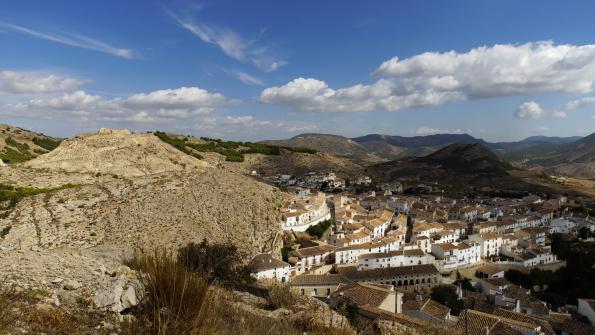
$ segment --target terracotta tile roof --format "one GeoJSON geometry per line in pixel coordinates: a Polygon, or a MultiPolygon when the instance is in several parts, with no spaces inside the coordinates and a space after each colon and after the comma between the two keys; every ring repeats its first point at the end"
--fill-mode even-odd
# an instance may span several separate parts
{"type": "Polygon", "coordinates": [[[303,258],[320,254],[328,253],[334,251],[335,247],[328,245],[323,245],[321,246],[317,246],[304,248],[293,251],[292,254],[298,257],[299,258],[303,258]]]}
{"type": "Polygon", "coordinates": [[[342,283],[348,283],[349,279],[344,276],[340,274],[328,274],[320,275],[306,274],[302,274],[292,278],[290,284],[292,286],[305,286],[328,285],[338,285],[342,283]]]}
{"type": "Polygon", "coordinates": [[[459,316],[458,322],[454,328],[456,330],[464,333],[468,330],[468,334],[479,335],[486,334],[486,330],[489,330],[489,335],[498,334],[523,334],[515,329],[522,329],[528,332],[534,331],[536,327],[531,324],[482,312],[473,310],[464,310],[459,316]]]}
{"type": "Polygon", "coordinates": [[[351,302],[359,306],[368,305],[375,307],[379,307],[390,294],[394,294],[394,291],[386,285],[379,285],[364,283],[352,283],[348,284],[341,284],[337,290],[330,296],[335,297],[343,297],[347,299],[351,302]]]}
{"type": "MultiPolygon", "coordinates": [[[[436,333],[439,331],[443,333],[444,329],[430,322],[423,320],[404,314],[393,313],[371,306],[360,306],[358,309],[358,314],[375,321],[390,321],[395,322],[419,331],[422,330],[426,330],[430,333],[436,333]]],[[[449,333],[453,335],[459,335],[463,333],[456,331],[449,333]]]]}
{"type": "Polygon", "coordinates": [[[351,241],[359,239],[362,239],[370,236],[370,234],[366,232],[362,231],[361,231],[350,234],[346,235],[345,234],[345,239],[351,241]]]}
{"type": "Polygon", "coordinates": [[[271,256],[273,255],[266,253],[262,253],[264,254],[259,254],[254,257],[250,262],[250,266],[256,271],[263,271],[271,269],[281,268],[290,266],[289,264],[282,261],[271,256]]]}
{"type": "Polygon", "coordinates": [[[457,249],[459,248],[455,245],[451,243],[442,243],[440,244],[436,244],[439,246],[444,250],[452,250],[457,249]]]}
{"type": "Polygon", "coordinates": [[[574,320],[567,320],[562,323],[556,323],[555,326],[558,329],[566,333],[576,335],[591,335],[595,334],[595,327],[587,323],[574,320]]]}
{"type": "Polygon", "coordinates": [[[415,310],[420,311],[440,320],[446,320],[450,313],[450,309],[447,307],[431,299],[427,299],[419,301],[416,299],[410,299],[405,302],[402,307],[404,311],[411,310],[415,310]]]}
{"type": "Polygon", "coordinates": [[[490,276],[503,271],[505,270],[502,270],[493,265],[487,264],[478,269],[479,272],[486,274],[490,276]]]}
{"type": "Polygon", "coordinates": [[[527,323],[536,326],[540,326],[542,331],[547,335],[554,335],[556,334],[554,330],[550,324],[546,321],[536,317],[525,314],[518,313],[500,308],[496,308],[493,312],[494,315],[527,323]]]}
{"type": "Polygon", "coordinates": [[[446,320],[448,317],[450,313],[450,309],[448,307],[441,304],[431,299],[428,299],[423,305],[420,310],[421,311],[434,317],[441,320],[446,320]]]}
{"type": "Polygon", "coordinates": [[[365,270],[356,270],[345,268],[339,268],[339,272],[343,274],[351,280],[360,281],[372,280],[380,278],[394,277],[416,275],[437,275],[440,273],[433,264],[423,264],[421,265],[417,265],[387,268],[381,268],[365,270]]]}

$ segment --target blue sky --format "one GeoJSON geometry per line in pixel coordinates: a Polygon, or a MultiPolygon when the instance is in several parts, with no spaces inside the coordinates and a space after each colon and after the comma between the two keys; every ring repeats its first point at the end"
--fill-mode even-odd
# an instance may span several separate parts
{"type": "Polygon", "coordinates": [[[514,140],[534,135],[567,136],[595,133],[595,51],[594,22],[595,4],[591,1],[556,2],[552,1],[384,1],[366,2],[342,1],[67,1],[20,1],[0,3],[0,121],[64,137],[102,127],[128,128],[139,131],[156,129],[231,139],[252,140],[289,137],[306,131],[356,136],[372,133],[406,135],[464,132],[490,140],[514,140]]]}

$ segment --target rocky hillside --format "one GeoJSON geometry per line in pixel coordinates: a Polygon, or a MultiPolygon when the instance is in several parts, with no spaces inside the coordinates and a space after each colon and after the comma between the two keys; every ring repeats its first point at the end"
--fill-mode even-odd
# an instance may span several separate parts
{"type": "Polygon", "coordinates": [[[64,141],[57,149],[25,163],[0,167],[0,296],[4,284],[44,293],[39,304],[55,307],[80,301],[98,309],[119,312],[138,303],[139,283],[137,274],[122,263],[135,248],[149,251],[161,248],[173,250],[190,242],[230,242],[248,254],[270,251],[279,252],[281,245],[280,208],[287,196],[275,188],[224,167],[217,167],[184,153],[152,134],[131,134],[126,131],[112,131],[104,129],[98,133],[78,136],[64,141]]]}
{"type": "Polygon", "coordinates": [[[423,157],[451,144],[459,142],[477,143],[503,154],[523,149],[528,149],[545,145],[570,143],[581,138],[579,137],[557,137],[535,136],[518,141],[508,142],[495,142],[491,143],[467,134],[439,134],[409,137],[392,135],[373,134],[357,137],[351,139],[342,136],[325,134],[302,134],[286,140],[265,141],[261,143],[293,147],[302,147],[311,148],[326,153],[349,159],[361,165],[371,165],[381,162],[407,157],[423,157]]]}
{"type": "Polygon", "coordinates": [[[40,155],[48,152],[54,149],[59,145],[60,141],[51,137],[24,129],[10,126],[5,124],[0,124],[0,160],[7,164],[20,163],[34,158],[40,155]]]}
{"type": "Polygon", "coordinates": [[[548,143],[525,149],[512,152],[505,156],[519,166],[538,169],[553,175],[560,175],[591,179],[595,177],[595,133],[573,142],[565,143],[548,143]]]}
{"type": "Polygon", "coordinates": [[[181,171],[205,166],[205,163],[178,150],[162,141],[151,133],[139,134],[132,134],[127,130],[117,131],[102,129],[98,133],[81,135],[74,138],[65,140],[53,151],[26,163],[26,166],[39,169],[48,169],[69,172],[83,172],[97,174],[114,174],[120,176],[139,176],[171,171],[181,171]]]}
{"type": "Polygon", "coordinates": [[[301,134],[286,140],[269,140],[261,142],[272,145],[297,148],[310,148],[325,153],[348,158],[358,162],[366,163],[371,162],[379,162],[385,160],[373,152],[351,139],[342,136],[329,134],[320,134],[311,133],[307,134],[301,134]]]}
{"type": "Polygon", "coordinates": [[[5,250],[49,250],[65,248],[89,248],[101,245],[116,245],[121,247],[150,249],[161,246],[173,249],[192,241],[200,241],[204,238],[210,241],[231,241],[251,253],[274,249],[273,242],[280,229],[279,224],[281,218],[278,210],[283,200],[283,195],[277,189],[243,176],[211,168],[204,168],[195,171],[158,174],[129,179],[119,178],[97,184],[72,187],[23,199],[6,218],[0,219],[0,229],[10,229],[0,242],[0,246],[5,250]]]}
{"type": "Polygon", "coordinates": [[[346,158],[322,152],[312,148],[285,146],[286,143],[273,144],[269,143],[239,142],[201,137],[185,136],[155,132],[159,138],[175,147],[179,150],[199,157],[211,165],[241,174],[250,174],[255,171],[262,175],[287,174],[299,175],[314,171],[333,171],[339,176],[345,178],[357,177],[364,171],[361,166],[346,158]]]}
{"type": "Polygon", "coordinates": [[[481,173],[497,175],[506,173],[506,170],[510,168],[509,164],[504,162],[499,156],[486,147],[478,143],[458,142],[445,147],[429,155],[415,159],[416,162],[428,163],[433,164],[438,164],[442,169],[459,173],[463,173],[474,174],[481,173]]]}

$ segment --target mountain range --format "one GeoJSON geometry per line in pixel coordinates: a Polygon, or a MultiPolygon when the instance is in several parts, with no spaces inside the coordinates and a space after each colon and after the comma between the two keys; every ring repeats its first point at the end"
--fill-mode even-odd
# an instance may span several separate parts
{"type": "Polygon", "coordinates": [[[552,145],[569,143],[579,140],[581,136],[567,137],[557,137],[535,136],[518,141],[506,142],[488,142],[480,138],[474,137],[468,134],[440,134],[408,137],[393,135],[373,134],[352,138],[337,135],[309,133],[298,135],[286,140],[273,140],[261,141],[263,143],[293,147],[304,147],[360,160],[364,162],[374,163],[380,160],[388,160],[410,156],[424,156],[450,144],[458,142],[478,143],[498,152],[504,154],[542,145],[552,145]]]}

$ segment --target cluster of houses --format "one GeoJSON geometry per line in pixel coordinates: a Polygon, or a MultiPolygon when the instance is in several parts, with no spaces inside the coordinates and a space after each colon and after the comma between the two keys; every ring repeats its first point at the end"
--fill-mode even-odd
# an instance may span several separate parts
{"type": "MultiPolygon", "coordinates": [[[[347,180],[339,177],[333,172],[321,173],[315,172],[311,172],[304,175],[293,175],[285,174],[266,176],[262,177],[264,181],[278,186],[289,187],[309,188],[314,189],[324,189],[330,191],[342,191],[359,187],[364,187],[372,185],[372,179],[367,176],[359,176],[352,180],[347,180]]],[[[253,171],[252,175],[258,175],[257,171],[253,171]]]]}
{"type": "MultiPolygon", "coordinates": [[[[335,305],[347,298],[358,306],[360,316],[375,324],[390,322],[461,329],[463,322],[477,330],[468,334],[498,334],[499,330],[509,328],[521,334],[583,334],[578,330],[581,326],[588,331],[584,334],[595,334],[595,328],[550,310],[546,304],[532,297],[529,289],[512,284],[504,276],[504,270],[512,268],[526,271],[534,267],[556,268],[563,265],[552,252],[547,237],[550,233],[576,234],[581,227],[594,231],[595,219],[562,211],[567,198],[543,199],[533,196],[520,199],[491,198],[457,199],[440,196],[407,196],[402,194],[402,186],[397,183],[382,185],[375,190],[362,193],[346,192],[327,194],[297,187],[291,200],[282,210],[283,218],[281,226],[299,242],[287,247],[286,257],[282,260],[270,254],[257,255],[253,260],[254,274],[259,280],[287,282],[298,294],[312,296],[335,305]],[[471,307],[465,315],[451,315],[450,308],[430,299],[430,291],[435,285],[452,285],[461,299],[471,307]],[[305,230],[325,220],[331,220],[331,225],[322,237],[305,239],[305,230]],[[470,291],[455,285],[460,270],[474,275],[469,278],[475,290],[470,291]],[[546,322],[552,317],[557,322],[546,322]]],[[[330,174],[303,177],[313,183],[327,183],[338,179],[330,174]]]]}

